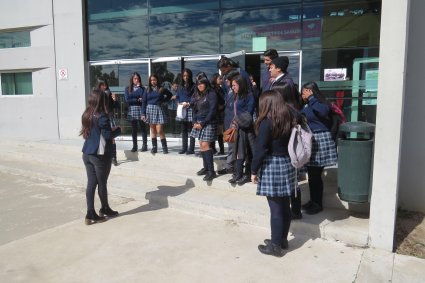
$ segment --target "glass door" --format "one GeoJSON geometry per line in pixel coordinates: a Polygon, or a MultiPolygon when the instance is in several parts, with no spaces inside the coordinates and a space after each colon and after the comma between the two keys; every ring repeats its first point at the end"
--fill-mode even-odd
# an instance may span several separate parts
{"type": "Polygon", "coordinates": [[[150,68],[150,60],[146,58],[147,59],[121,60],[114,60],[89,62],[90,78],[90,89],[97,87],[98,81],[107,81],[112,93],[116,93],[119,97],[119,108],[114,111],[115,118],[118,124],[121,126],[123,135],[131,135],[131,126],[126,119],[128,107],[125,101],[124,94],[125,88],[129,85],[131,76],[135,72],[139,73],[142,79],[142,84],[146,85],[147,80],[150,68]]]}
{"type": "Polygon", "coordinates": [[[167,114],[168,122],[165,126],[164,130],[168,136],[174,136],[178,137],[180,134],[180,128],[176,120],[176,113],[177,105],[175,99],[175,90],[172,86],[174,82],[178,83],[181,79],[182,63],[182,57],[160,57],[151,60],[151,74],[157,75],[161,86],[167,89],[174,94],[172,100],[166,105],[164,105],[164,110],[167,114]]]}

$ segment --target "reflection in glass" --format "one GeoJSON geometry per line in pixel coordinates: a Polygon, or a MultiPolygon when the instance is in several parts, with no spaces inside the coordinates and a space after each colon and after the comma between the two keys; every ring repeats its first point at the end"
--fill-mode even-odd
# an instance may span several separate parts
{"type": "Polygon", "coordinates": [[[150,44],[152,57],[182,55],[207,54],[216,54],[219,49],[219,29],[218,16],[217,12],[201,12],[199,13],[191,13],[169,14],[156,15],[150,17],[150,44]]]}
{"type": "Polygon", "coordinates": [[[300,19],[301,9],[300,4],[284,6],[277,8],[267,9],[241,10],[226,12],[223,13],[223,31],[221,35],[223,52],[230,53],[239,50],[244,50],[248,52],[257,51],[262,51],[268,48],[276,48],[280,50],[299,50],[301,38],[301,23],[300,19]],[[266,38],[266,48],[261,50],[253,50],[253,40],[256,38],[266,38]]]}
{"type": "Polygon", "coordinates": [[[89,49],[90,51],[89,60],[123,59],[128,59],[144,57],[148,57],[148,40],[147,17],[142,17],[140,18],[126,18],[109,21],[100,21],[89,23],[88,27],[89,37],[89,49]]]}
{"type": "Polygon", "coordinates": [[[289,0],[285,1],[279,0],[263,0],[260,2],[257,0],[221,0],[222,6],[224,8],[239,8],[246,7],[259,6],[260,3],[263,8],[265,5],[276,4],[282,4],[282,2],[285,2],[285,4],[292,3],[299,3],[302,1],[300,0],[289,0]]]}
{"type": "Polygon", "coordinates": [[[30,31],[17,31],[15,32],[1,32],[0,35],[0,49],[3,48],[10,48],[27,47],[31,46],[30,31]]]}

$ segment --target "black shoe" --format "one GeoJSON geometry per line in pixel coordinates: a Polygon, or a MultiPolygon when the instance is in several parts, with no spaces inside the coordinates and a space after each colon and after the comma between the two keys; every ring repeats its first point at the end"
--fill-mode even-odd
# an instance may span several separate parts
{"type": "Polygon", "coordinates": [[[251,180],[250,176],[246,175],[244,175],[244,176],[236,181],[237,184],[240,185],[244,185],[246,183],[251,182],[251,180]]]}
{"type": "Polygon", "coordinates": [[[236,184],[239,180],[243,178],[243,176],[239,176],[233,175],[232,177],[228,182],[231,184],[236,184]]]}
{"type": "Polygon", "coordinates": [[[197,172],[198,177],[199,176],[208,174],[206,173],[209,171],[205,168],[203,168],[197,172]]]}
{"type": "Polygon", "coordinates": [[[188,150],[187,152],[186,150],[186,155],[190,155],[196,153],[192,150],[188,150]]]}
{"type": "Polygon", "coordinates": [[[258,250],[262,253],[267,255],[271,255],[277,257],[282,257],[284,254],[281,247],[278,246],[273,244],[273,243],[268,244],[270,245],[260,245],[258,246],[258,250]]]}
{"type": "Polygon", "coordinates": [[[323,209],[321,205],[320,207],[320,205],[313,202],[311,206],[309,208],[305,209],[305,213],[311,215],[317,214],[318,213],[322,211],[323,209]]]}
{"type": "Polygon", "coordinates": [[[135,152],[139,149],[137,147],[133,147],[131,150],[131,152],[135,152]]]}
{"type": "Polygon", "coordinates": [[[293,220],[297,220],[302,219],[302,214],[301,212],[297,213],[291,212],[291,219],[293,220]]]}
{"type": "Polygon", "coordinates": [[[142,152],[146,152],[148,149],[147,145],[145,144],[144,144],[141,149],[140,151],[142,152]]]}
{"type": "Polygon", "coordinates": [[[222,169],[217,171],[218,174],[221,175],[228,174],[232,174],[233,172],[233,170],[232,169],[224,168],[222,169]]]}
{"type": "MultiPolygon", "coordinates": [[[[283,239],[285,240],[282,240],[281,247],[281,249],[286,250],[289,248],[288,240],[287,239],[283,239]]],[[[266,245],[270,245],[271,244],[271,240],[269,239],[265,239],[264,242],[266,245]]]]}
{"type": "Polygon", "coordinates": [[[312,206],[313,202],[311,200],[309,201],[305,204],[301,206],[303,210],[310,208],[312,206]]]}
{"type": "Polygon", "coordinates": [[[188,151],[184,149],[183,149],[177,153],[182,154],[184,154],[188,151]]]}
{"type": "Polygon", "coordinates": [[[168,154],[169,152],[167,147],[163,148],[163,154],[168,154]]]}
{"type": "Polygon", "coordinates": [[[217,177],[216,173],[214,171],[212,172],[207,172],[206,176],[202,179],[205,181],[210,181],[217,177]]]}
{"type": "Polygon", "coordinates": [[[109,206],[105,208],[101,208],[99,211],[100,218],[101,217],[114,217],[118,216],[119,212],[112,210],[109,206]]]}
{"type": "Polygon", "coordinates": [[[157,147],[152,147],[151,152],[153,154],[157,153],[157,147]]]}
{"type": "Polygon", "coordinates": [[[85,224],[88,225],[94,224],[96,223],[100,223],[106,221],[106,218],[102,216],[97,215],[95,211],[93,209],[92,211],[88,211],[85,218],[85,224]]]}
{"type": "Polygon", "coordinates": [[[112,159],[112,163],[114,166],[118,166],[118,163],[116,158],[114,156],[112,159]]]}

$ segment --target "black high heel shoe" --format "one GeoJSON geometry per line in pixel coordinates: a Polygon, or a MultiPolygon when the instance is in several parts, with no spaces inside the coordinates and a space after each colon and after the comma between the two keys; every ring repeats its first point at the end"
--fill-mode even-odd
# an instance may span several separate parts
{"type": "Polygon", "coordinates": [[[100,217],[114,217],[118,216],[119,212],[112,210],[109,206],[105,208],[102,207],[99,211],[99,213],[100,217]]]}
{"type": "Polygon", "coordinates": [[[100,223],[106,221],[106,218],[102,216],[97,215],[95,211],[93,210],[88,210],[85,219],[85,224],[88,225],[94,224],[96,223],[100,223]]]}

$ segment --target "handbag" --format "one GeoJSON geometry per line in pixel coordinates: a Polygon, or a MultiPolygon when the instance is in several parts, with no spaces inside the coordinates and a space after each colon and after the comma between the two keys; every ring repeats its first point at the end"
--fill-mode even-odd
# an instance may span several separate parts
{"type": "Polygon", "coordinates": [[[224,130],[223,136],[223,140],[226,142],[231,143],[235,143],[237,135],[237,128],[235,127],[230,127],[230,128],[225,131],[224,130]]]}
{"type": "MultiPolygon", "coordinates": [[[[227,130],[223,132],[223,140],[226,142],[231,143],[235,143],[236,141],[238,129],[238,126],[234,118],[230,126],[227,130]]],[[[235,94],[234,103],[234,112],[236,118],[236,96],[235,94]]]]}

